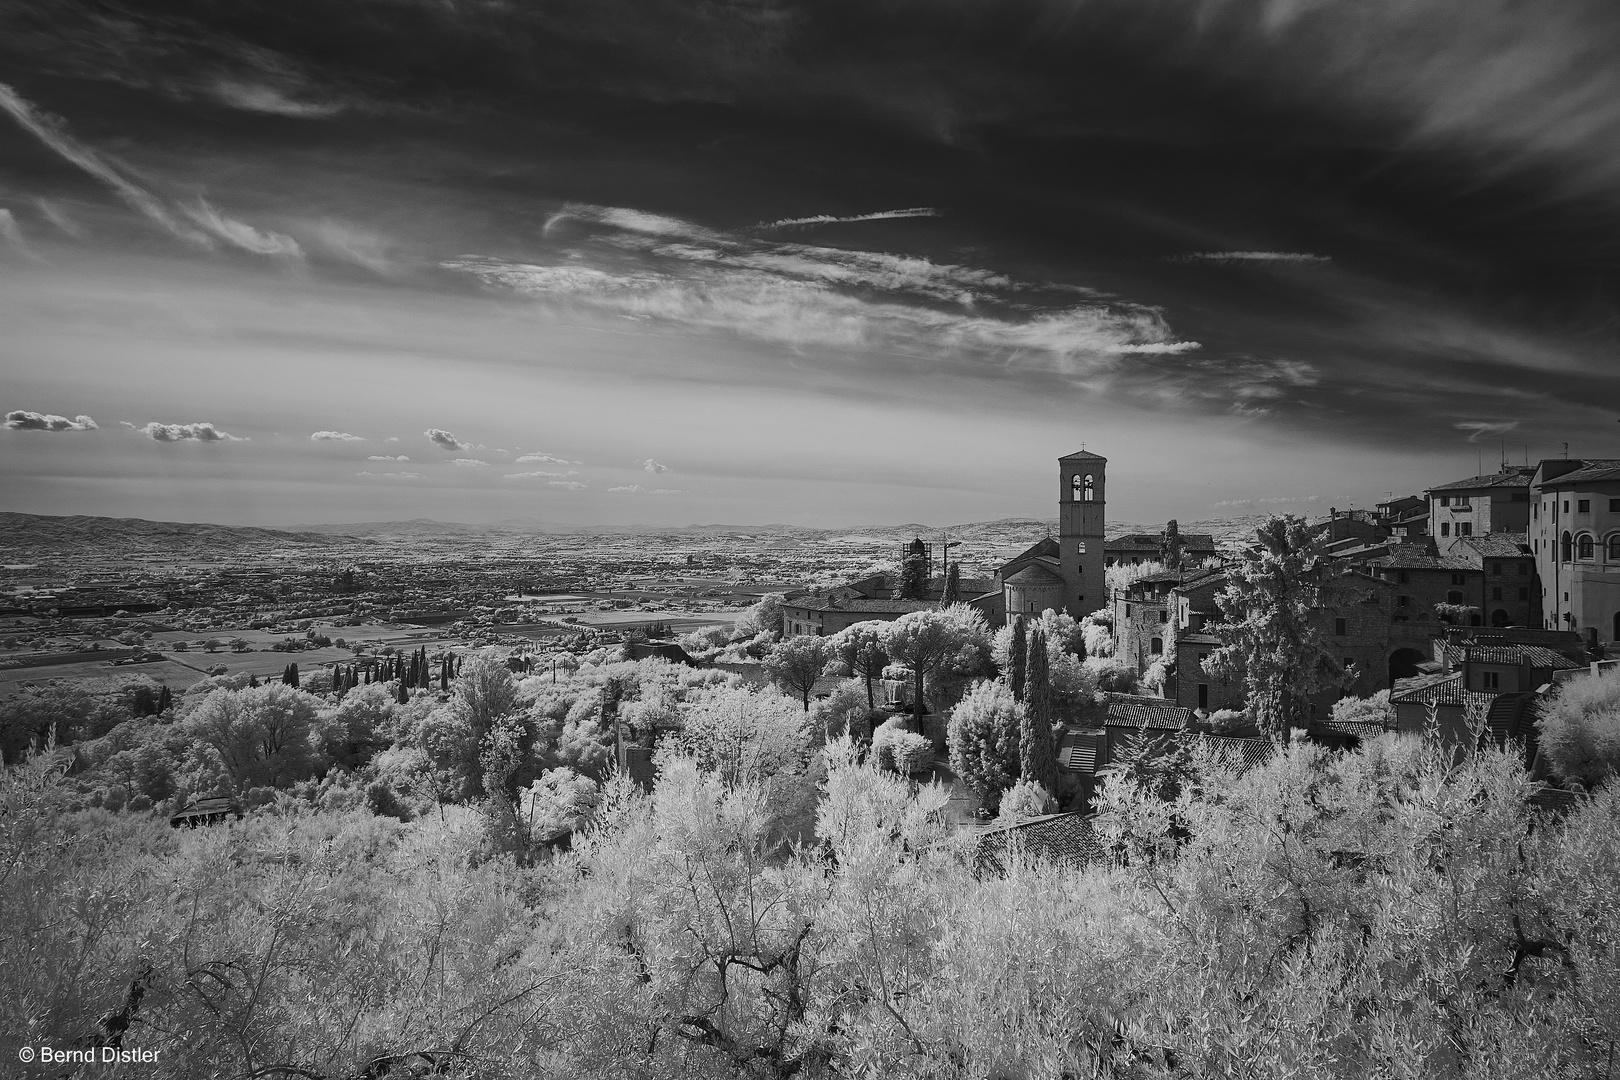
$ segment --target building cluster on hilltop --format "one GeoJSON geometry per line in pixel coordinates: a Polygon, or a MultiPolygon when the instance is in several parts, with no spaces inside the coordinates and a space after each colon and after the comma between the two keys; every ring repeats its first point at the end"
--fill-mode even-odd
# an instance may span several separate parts
{"type": "MultiPolygon", "coordinates": [[[[1536,690],[1559,676],[1620,651],[1620,460],[1554,459],[1443,484],[1363,510],[1336,511],[1308,525],[1319,599],[1310,619],[1346,677],[1304,704],[1312,723],[1326,723],[1335,700],[1390,691],[1394,725],[1407,729],[1461,725],[1470,708],[1536,690]]],[[[993,627],[1049,610],[1112,622],[1115,656],[1133,669],[1158,697],[1113,697],[1106,727],[1062,734],[1064,767],[1093,774],[1114,756],[1114,728],[1178,729],[1223,710],[1244,708],[1242,679],[1217,673],[1207,661],[1224,646],[1222,599],[1232,567],[1208,534],[1133,534],[1104,540],[1106,458],[1085,451],[1060,458],[1058,532],[999,565],[992,579],[962,579],[952,596],[944,576],[928,578],[926,590],[903,597],[898,575],[879,575],[819,593],[788,596],[783,634],[832,634],[857,621],[892,620],[955,598],[979,608],[993,627]],[[1124,587],[1107,590],[1109,568],[1133,568],[1124,587]]]]}

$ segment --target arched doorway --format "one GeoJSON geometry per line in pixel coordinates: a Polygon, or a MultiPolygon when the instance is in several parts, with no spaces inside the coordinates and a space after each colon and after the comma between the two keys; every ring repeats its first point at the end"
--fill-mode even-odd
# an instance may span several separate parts
{"type": "Polygon", "coordinates": [[[1492,627],[1505,627],[1510,625],[1510,616],[1506,610],[1499,608],[1492,612],[1491,623],[1492,627]]]}
{"type": "Polygon", "coordinates": [[[1419,674],[1417,665],[1427,659],[1424,653],[1414,648],[1402,648],[1394,651],[1389,658],[1389,682],[1392,687],[1398,679],[1409,678],[1419,674]]]}

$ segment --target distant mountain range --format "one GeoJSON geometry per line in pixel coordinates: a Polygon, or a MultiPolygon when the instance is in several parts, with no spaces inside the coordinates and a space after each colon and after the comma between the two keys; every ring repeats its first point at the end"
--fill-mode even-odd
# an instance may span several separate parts
{"type": "Polygon", "coordinates": [[[55,516],[0,512],[0,550],[15,549],[66,552],[91,546],[106,550],[164,550],[180,554],[200,548],[223,547],[328,547],[334,542],[331,537],[296,531],[199,523],[155,522],[142,519],[81,516],[55,516]]]}
{"type": "MultiPolygon", "coordinates": [[[[721,524],[598,526],[547,523],[515,519],[480,525],[424,519],[403,521],[297,525],[279,528],[148,521],[144,519],[41,515],[0,512],[0,549],[27,549],[66,552],[87,546],[133,550],[171,550],[218,547],[327,548],[346,542],[389,544],[423,540],[530,535],[658,535],[697,538],[709,536],[772,542],[813,540],[825,543],[873,544],[902,543],[917,535],[932,542],[944,537],[971,546],[997,546],[1031,542],[1056,529],[1056,521],[1017,518],[939,526],[916,523],[825,528],[780,524],[721,524]]],[[[1233,543],[1250,534],[1263,516],[1180,522],[1182,532],[1212,533],[1218,543],[1233,543]]],[[[1159,532],[1164,524],[1146,524],[1109,521],[1106,534],[1111,537],[1132,532],[1159,532]]]]}

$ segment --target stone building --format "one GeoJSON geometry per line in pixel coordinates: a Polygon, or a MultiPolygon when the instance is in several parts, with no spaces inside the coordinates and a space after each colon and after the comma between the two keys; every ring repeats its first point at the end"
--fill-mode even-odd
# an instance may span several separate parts
{"type": "Polygon", "coordinates": [[[1497,627],[1514,626],[1541,626],[1539,587],[1536,582],[1535,559],[1527,538],[1507,533],[1491,533],[1483,536],[1463,537],[1455,540],[1446,552],[1449,556],[1466,560],[1481,570],[1479,599],[1469,601],[1480,608],[1484,624],[1497,627]]]}
{"type": "MultiPolygon", "coordinates": [[[[1124,534],[1106,542],[1104,546],[1105,567],[1135,565],[1161,560],[1165,538],[1165,532],[1155,533],[1134,533],[1124,534]]],[[[1211,533],[1181,533],[1180,539],[1184,565],[1195,565],[1203,560],[1217,558],[1220,554],[1211,533]]]]}
{"type": "Polygon", "coordinates": [[[1549,629],[1573,630],[1599,641],[1620,642],[1620,459],[1558,459],[1541,461],[1535,474],[1530,543],[1536,567],[1543,625],[1549,629]]]}
{"type": "Polygon", "coordinates": [[[1530,467],[1505,467],[1502,471],[1437,486],[1425,492],[1429,502],[1429,532],[1443,547],[1450,538],[1480,535],[1494,532],[1525,533],[1530,521],[1530,485],[1535,469],[1530,467]]]}

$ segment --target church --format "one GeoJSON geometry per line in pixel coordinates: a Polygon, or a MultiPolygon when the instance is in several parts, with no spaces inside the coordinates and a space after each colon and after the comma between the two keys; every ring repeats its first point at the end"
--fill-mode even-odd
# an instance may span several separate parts
{"type": "Polygon", "coordinates": [[[1083,450],[1058,458],[1058,536],[1044,538],[997,569],[992,589],[969,601],[985,613],[992,625],[999,626],[1016,614],[1037,615],[1049,608],[1080,618],[1108,604],[1105,582],[1104,526],[1107,458],[1083,450]]]}

